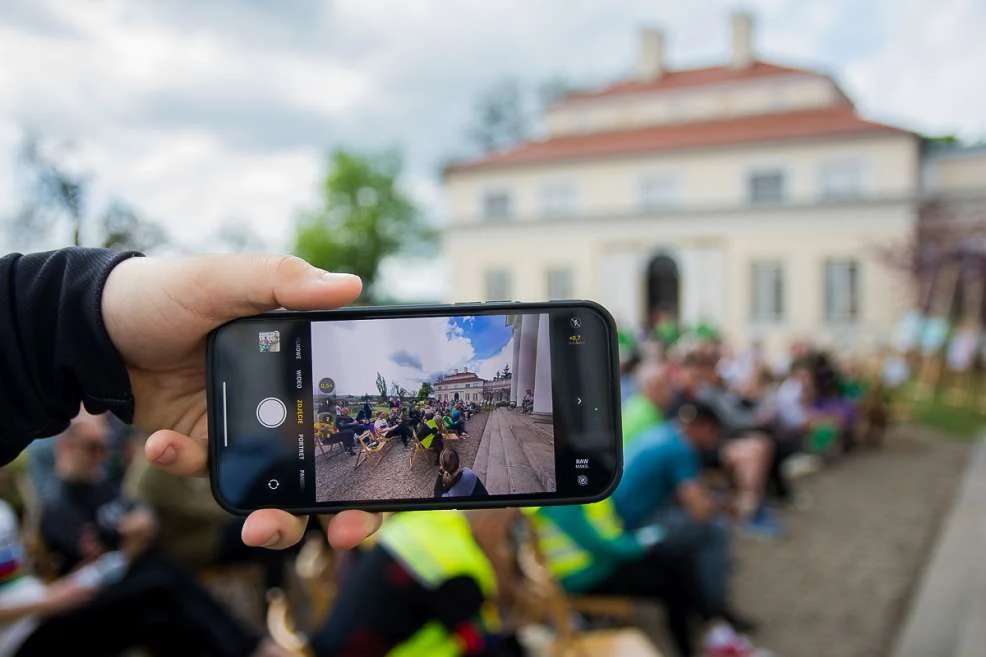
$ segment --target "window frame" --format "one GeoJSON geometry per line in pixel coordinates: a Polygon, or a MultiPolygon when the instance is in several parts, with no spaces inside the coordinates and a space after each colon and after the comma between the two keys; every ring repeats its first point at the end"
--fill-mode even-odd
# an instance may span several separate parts
{"type": "Polygon", "coordinates": [[[760,206],[781,204],[787,202],[789,197],[789,174],[787,169],[782,166],[765,166],[753,168],[747,171],[746,178],[746,199],[748,204],[760,206]],[[768,176],[777,176],[780,180],[780,192],[778,198],[757,198],[755,191],[755,179],[768,176]]]}
{"type": "Polygon", "coordinates": [[[503,187],[491,187],[483,190],[480,196],[480,213],[481,219],[485,222],[500,222],[507,221],[513,218],[513,203],[514,201],[512,191],[503,187]],[[491,199],[498,196],[505,200],[504,208],[502,213],[493,213],[489,212],[491,205],[491,199]]]}
{"type": "Polygon", "coordinates": [[[574,270],[570,267],[561,266],[557,267],[551,267],[547,269],[545,273],[546,295],[549,300],[570,300],[574,298],[574,270]],[[553,294],[553,284],[554,277],[560,275],[567,279],[566,284],[567,294],[561,295],[553,294]]]}
{"type": "Polygon", "coordinates": [[[827,257],[822,264],[822,320],[827,326],[848,326],[860,324],[862,314],[861,262],[858,257],[827,257]],[[833,287],[833,279],[832,272],[837,272],[836,277],[840,278],[839,287],[833,287]],[[844,295],[848,297],[837,304],[836,295],[844,295]],[[846,308],[845,313],[842,308],[836,309],[836,305],[846,308]],[[836,267],[842,268],[836,271],[836,267]]]}
{"type": "Polygon", "coordinates": [[[513,293],[513,275],[509,268],[503,267],[487,269],[484,273],[484,295],[486,301],[510,301],[513,293]],[[501,295],[495,295],[491,294],[491,281],[493,277],[498,275],[503,277],[502,285],[505,291],[500,299],[501,295]]]}
{"type": "Polygon", "coordinates": [[[779,259],[757,259],[750,262],[749,278],[750,282],[750,295],[749,314],[751,322],[755,324],[768,325],[781,324],[786,321],[788,291],[787,287],[785,263],[779,259]],[[762,301],[761,292],[769,287],[775,288],[764,293],[773,297],[770,306],[770,312],[765,312],[766,308],[761,307],[762,301]],[[774,274],[771,281],[767,284],[761,281],[761,271],[773,270],[774,274]]]}
{"type": "Polygon", "coordinates": [[[856,156],[834,157],[820,162],[817,171],[818,197],[823,201],[832,202],[855,200],[861,198],[865,195],[866,181],[866,165],[862,158],[856,156]],[[835,189],[830,185],[833,176],[837,177],[841,174],[846,173],[849,169],[853,169],[855,187],[847,191],[835,189]]]}

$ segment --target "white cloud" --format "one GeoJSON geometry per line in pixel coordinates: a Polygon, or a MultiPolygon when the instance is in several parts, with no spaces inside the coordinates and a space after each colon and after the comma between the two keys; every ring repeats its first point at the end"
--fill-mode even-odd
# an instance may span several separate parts
{"type": "Polygon", "coordinates": [[[472,343],[461,331],[450,331],[449,319],[439,317],[313,323],[312,328],[312,361],[314,386],[324,377],[332,378],[340,394],[376,394],[376,376],[379,371],[389,386],[396,383],[415,393],[423,381],[464,367],[489,380],[505,363],[512,362],[512,338],[499,353],[487,359],[477,359],[472,343]],[[395,359],[391,357],[400,352],[406,355],[408,359],[395,359]],[[419,368],[402,361],[417,361],[419,368]]]}
{"type": "MultiPolygon", "coordinates": [[[[75,144],[96,176],[95,202],[118,196],[165,223],[184,242],[199,244],[226,219],[244,219],[255,225],[273,250],[287,248],[294,212],[314,201],[326,149],[337,144],[367,148],[399,146],[406,152],[408,189],[438,222],[444,213],[437,166],[464,148],[464,131],[479,91],[507,75],[532,83],[559,74],[583,83],[603,82],[633,69],[638,26],[655,23],[667,28],[670,63],[677,66],[722,61],[728,54],[730,1],[660,3],[649,0],[543,0],[534,4],[523,0],[410,0],[401,3],[354,0],[295,0],[287,4],[247,0],[171,0],[166,3],[135,3],[124,0],[72,3],[50,0],[7,0],[0,5],[0,59],[11,64],[0,69],[0,151],[11,154],[21,128],[75,144]]],[[[837,74],[867,114],[931,132],[956,132],[975,139],[986,136],[986,86],[976,83],[986,66],[986,7],[981,0],[889,0],[795,3],[784,0],[751,0],[757,15],[757,49],[763,57],[824,68],[837,74]]],[[[442,298],[447,273],[437,257],[414,263],[387,263],[383,286],[396,297],[442,298]]],[[[0,213],[8,213],[15,204],[14,164],[4,155],[0,159],[0,213]]]]}

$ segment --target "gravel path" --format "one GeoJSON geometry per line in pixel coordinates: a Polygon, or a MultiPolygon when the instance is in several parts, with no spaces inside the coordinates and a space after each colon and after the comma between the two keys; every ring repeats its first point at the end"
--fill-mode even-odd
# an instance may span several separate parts
{"type": "MultiPolygon", "coordinates": [[[[389,447],[379,463],[372,461],[364,462],[354,470],[357,456],[350,456],[338,447],[334,447],[329,454],[316,456],[316,475],[317,497],[318,501],[337,500],[362,501],[378,499],[409,498],[432,498],[437,471],[433,455],[420,454],[415,458],[413,470],[409,465],[411,446],[405,448],[397,438],[389,447]]],[[[472,467],[488,416],[485,412],[466,420],[467,439],[451,442],[459,452],[461,465],[472,467]]]]}
{"type": "Polygon", "coordinates": [[[890,437],[882,451],[863,450],[817,474],[798,482],[799,506],[783,513],[789,537],[776,543],[742,537],[737,543],[737,571],[734,578],[734,597],[740,609],[762,621],[758,641],[781,657],[883,657],[891,648],[911,595],[955,494],[968,454],[968,445],[937,438],[918,428],[901,428],[890,437]]]}

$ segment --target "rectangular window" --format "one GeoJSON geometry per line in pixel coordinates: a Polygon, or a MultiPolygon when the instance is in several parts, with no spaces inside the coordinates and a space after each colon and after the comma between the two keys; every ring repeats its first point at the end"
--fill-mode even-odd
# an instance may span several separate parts
{"type": "Polygon", "coordinates": [[[783,320],[784,314],[784,277],[783,265],[776,261],[762,261],[752,263],[751,297],[752,301],[751,314],[752,320],[756,322],[778,322],[783,320]]]}
{"type": "Polygon", "coordinates": [[[504,190],[488,190],[483,194],[482,201],[482,217],[486,220],[501,220],[510,218],[512,211],[511,194],[504,190]]]}
{"type": "Polygon", "coordinates": [[[782,170],[767,170],[755,171],[750,174],[748,180],[748,198],[751,203],[777,203],[782,202],[786,199],[785,174],[782,170]]]}
{"type": "Polygon", "coordinates": [[[822,163],[819,169],[819,179],[820,195],[823,200],[840,200],[857,198],[863,194],[863,166],[860,160],[855,158],[847,158],[822,163]]]}
{"type": "Polygon", "coordinates": [[[834,259],[824,262],[824,318],[827,323],[855,323],[859,317],[859,263],[853,259],[834,259]]]}
{"type": "Polygon", "coordinates": [[[487,270],[485,277],[485,295],[487,301],[506,301],[511,300],[511,277],[509,271],[503,269],[487,270]]]}
{"type": "Polygon", "coordinates": [[[655,175],[642,178],[639,184],[639,204],[641,209],[648,210],[674,207],[680,204],[680,187],[678,178],[671,175],[655,175]]]}
{"type": "Polygon", "coordinates": [[[548,298],[551,300],[568,299],[573,299],[573,274],[571,270],[566,268],[548,269],[547,276],[547,286],[548,298]]]}
{"type": "Polygon", "coordinates": [[[541,187],[540,193],[541,211],[546,216],[573,216],[577,210],[577,191],[575,185],[569,182],[548,182],[541,187]]]}

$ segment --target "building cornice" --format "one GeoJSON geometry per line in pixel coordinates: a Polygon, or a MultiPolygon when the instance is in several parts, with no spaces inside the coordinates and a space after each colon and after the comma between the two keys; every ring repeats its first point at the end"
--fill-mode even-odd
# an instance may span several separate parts
{"type": "MultiPolygon", "coordinates": [[[[505,229],[518,230],[533,228],[602,224],[615,225],[645,221],[659,223],[666,220],[689,219],[718,219],[724,216],[744,218],[761,218],[766,215],[777,215],[795,212],[811,213],[838,210],[853,210],[899,206],[909,206],[916,210],[921,202],[931,198],[914,195],[896,195],[837,201],[819,201],[758,204],[704,205],[661,210],[657,211],[629,209],[564,216],[548,216],[517,218],[505,220],[487,221],[474,217],[464,220],[450,222],[443,228],[443,232],[500,231],[505,229]]],[[[951,197],[934,197],[946,201],[951,197]]]]}

